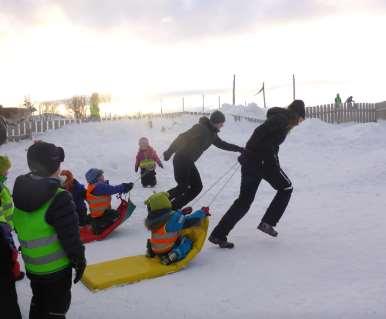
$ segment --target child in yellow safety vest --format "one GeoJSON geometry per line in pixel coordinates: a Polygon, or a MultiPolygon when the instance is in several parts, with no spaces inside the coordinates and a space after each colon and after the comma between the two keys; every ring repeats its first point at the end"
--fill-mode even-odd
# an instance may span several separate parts
{"type": "Polygon", "coordinates": [[[185,258],[192,248],[193,244],[192,240],[186,236],[181,235],[182,229],[193,226],[209,215],[209,208],[203,208],[185,216],[183,212],[172,210],[172,205],[169,199],[168,193],[164,192],[152,194],[145,202],[148,209],[148,215],[145,221],[145,225],[151,233],[151,237],[147,243],[147,257],[159,256],[163,264],[167,265],[176,262],[185,258]]]}
{"type": "Polygon", "coordinates": [[[148,138],[142,137],[139,141],[139,149],[136,158],[135,171],[137,172],[140,167],[141,178],[141,182],[144,187],[153,187],[157,184],[155,168],[157,163],[163,169],[163,165],[158,156],[156,151],[150,146],[148,138]]]}
{"type": "Polygon", "coordinates": [[[12,237],[13,225],[12,221],[14,206],[12,196],[8,188],[5,184],[11,164],[10,159],[6,156],[0,156],[0,226],[3,230],[4,234],[7,234],[8,239],[12,249],[13,269],[12,270],[14,279],[19,280],[23,279],[25,275],[24,272],[20,271],[20,265],[18,261],[18,251],[12,237]]]}

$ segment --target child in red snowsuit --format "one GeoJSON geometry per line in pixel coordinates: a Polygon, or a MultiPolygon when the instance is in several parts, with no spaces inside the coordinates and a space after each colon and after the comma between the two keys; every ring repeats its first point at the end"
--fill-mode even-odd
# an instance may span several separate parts
{"type": "Polygon", "coordinates": [[[139,141],[139,150],[136,157],[135,171],[138,172],[138,168],[141,168],[141,182],[144,187],[153,187],[157,184],[155,168],[157,163],[163,169],[163,165],[158,156],[155,150],[149,145],[149,141],[146,137],[142,137],[139,141]]]}

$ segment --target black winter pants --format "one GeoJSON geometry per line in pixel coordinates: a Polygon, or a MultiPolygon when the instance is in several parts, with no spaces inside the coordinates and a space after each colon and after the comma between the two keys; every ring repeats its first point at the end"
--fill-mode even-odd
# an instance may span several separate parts
{"type": "MultiPolygon", "coordinates": [[[[2,318],[13,319],[20,319],[22,318],[19,307],[18,303],[16,289],[14,280],[11,271],[9,273],[9,277],[5,277],[1,276],[0,279],[0,285],[1,307],[0,313],[2,318]]],[[[2,264],[1,267],[5,267],[2,264]]]]}
{"type": "Polygon", "coordinates": [[[155,170],[146,170],[141,168],[141,183],[143,187],[147,187],[148,186],[154,187],[157,183],[156,178],[156,174],[155,170]]]}
{"type": "Polygon", "coordinates": [[[275,196],[262,219],[261,221],[275,227],[282,216],[288,204],[293,190],[291,182],[282,170],[278,164],[271,162],[267,162],[261,161],[257,166],[256,163],[242,163],[241,172],[241,181],[240,194],[212,232],[213,236],[218,238],[225,239],[226,237],[236,224],[248,211],[253,202],[259,185],[262,179],[266,180],[277,192],[275,196]]]}
{"type": "Polygon", "coordinates": [[[202,191],[203,187],[200,175],[193,161],[182,156],[175,155],[173,160],[174,172],[175,179],[177,183],[176,187],[168,191],[170,198],[172,202],[173,209],[180,209],[182,208],[191,201],[202,191]]]}
{"type": "Polygon", "coordinates": [[[60,278],[54,279],[31,280],[31,286],[33,294],[31,302],[29,318],[32,319],[65,319],[65,316],[70,307],[71,299],[72,269],[68,267],[60,278]]]}

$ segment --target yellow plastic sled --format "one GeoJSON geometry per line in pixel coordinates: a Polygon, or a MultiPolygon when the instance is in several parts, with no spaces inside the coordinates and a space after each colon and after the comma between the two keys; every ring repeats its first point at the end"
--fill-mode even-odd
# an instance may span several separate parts
{"type": "Polygon", "coordinates": [[[192,249],[184,259],[176,263],[167,266],[160,263],[159,258],[148,258],[144,255],[131,256],[91,265],[87,266],[82,279],[83,284],[92,291],[103,290],[115,286],[128,284],[165,275],[179,271],[189,264],[201,250],[205,242],[209,223],[206,217],[200,225],[183,230],[183,234],[193,240],[193,245],[192,249]]]}

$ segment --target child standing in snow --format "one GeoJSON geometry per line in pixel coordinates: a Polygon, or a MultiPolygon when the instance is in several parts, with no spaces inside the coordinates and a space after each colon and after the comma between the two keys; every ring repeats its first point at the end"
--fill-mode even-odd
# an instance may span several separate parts
{"type": "Polygon", "coordinates": [[[204,208],[188,215],[184,215],[181,211],[174,211],[167,192],[163,192],[152,194],[145,202],[148,209],[148,215],[145,221],[145,225],[151,233],[151,237],[147,243],[147,257],[160,256],[162,264],[168,265],[185,258],[192,248],[193,243],[191,239],[185,236],[181,236],[181,230],[195,225],[201,220],[209,215],[208,209],[204,208]]]}
{"type": "Polygon", "coordinates": [[[133,187],[133,183],[123,183],[116,186],[109,185],[109,181],[104,179],[103,171],[99,169],[93,168],[88,170],[85,176],[88,183],[86,191],[86,200],[89,206],[91,218],[90,223],[95,234],[99,234],[113,223],[119,218],[119,214],[117,210],[111,209],[111,195],[124,193],[128,193],[133,187]]]}
{"type": "Polygon", "coordinates": [[[68,170],[62,170],[59,176],[63,177],[62,185],[64,189],[65,189],[71,193],[75,204],[79,219],[79,226],[81,227],[85,226],[89,223],[89,219],[87,213],[87,207],[85,202],[86,196],[86,190],[83,184],[82,184],[74,178],[72,172],[68,170]]]}
{"type": "Polygon", "coordinates": [[[146,137],[142,137],[139,141],[139,150],[136,157],[135,171],[137,172],[139,167],[141,170],[141,182],[144,187],[153,187],[157,184],[155,168],[157,163],[163,169],[163,165],[158,156],[155,150],[149,145],[149,141],[146,137]]]}
{"type": "Polygon", "coordinates": [[[76,273],[74,283],[78,282],[81,278],[86,266],[84,247],[80,239],[77,215],[71,194],[60,187],[59,173],[61,164],[64,160],[65,156],[63,149],[52,144],[39,141],[28,148],[27,159],[31,172],[25,175],[21,175],[16,179],[13,190],[14,210],[13,221],[21,247],[21,251],[28,277],[31,281],[32,296],[29,319],[54,318],[64,319],[71,303],[72,270],[73,267],[76,273]]]}
{"type": "Polygon", "coordinates": [[[9,233],[8,234],[12,249],[13,269],[13,276],[15,280],[20,280],[24,278],[25,273],[20,271],[20,265],[18,261],[18,251],[12,237],[13,225],[12,219],[14,206],[12,197],[10,192],[8,188],[5,184],[11,164],[10,159],[6,156],[0,156],[0,222],[5,234],[9,233]]]}

